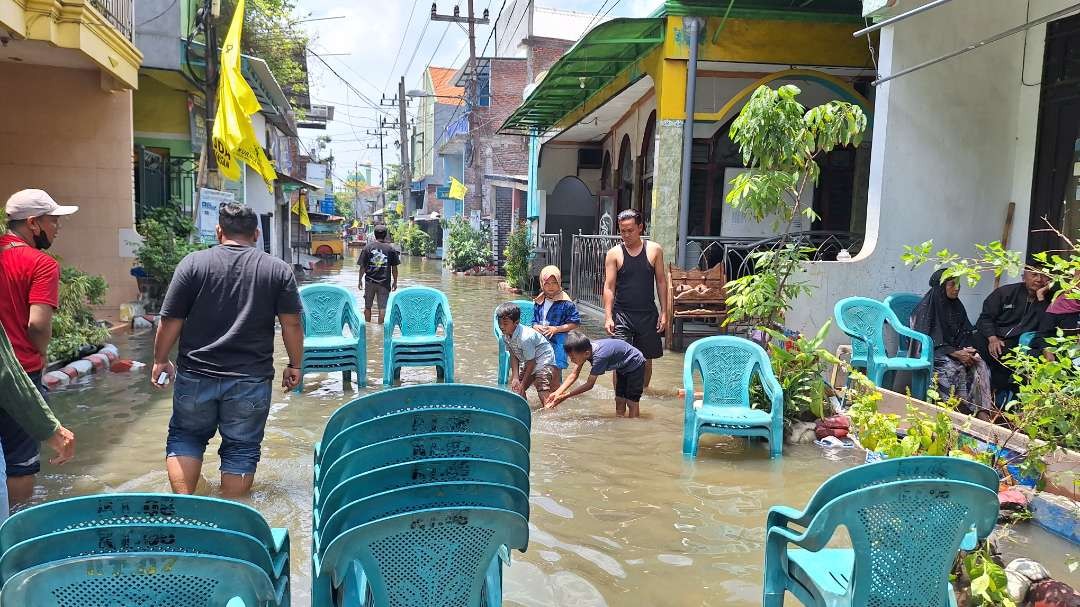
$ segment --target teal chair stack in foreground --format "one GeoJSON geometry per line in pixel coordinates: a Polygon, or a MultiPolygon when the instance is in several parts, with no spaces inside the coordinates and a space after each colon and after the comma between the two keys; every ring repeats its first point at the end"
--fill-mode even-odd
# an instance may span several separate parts
{"type": "MultiPolygon", "coordinates": [[[[366,326],[359,313],[356,300],[352,292],[340,286],[325,284],[315,284],[301,287],[299,292],[303,302],[304,350],[301,374],[312,371],[342,372],[344,381],[349,382],[351,372],[356,371],[358,385],[366,387],[367,373],[366,326]],[[350,329],[347,336],[344,330],[346,326],[350,329]]],[[[303,381],[297,386],[296,392],[303,391],[303,381]]]]}
{"type": "Polygon", "coordinates": [[[929,336],[906,327],[884,303],[864,297],[851,297],[839,301],[835,304],[834,313],[838,327],[851,338],[852,354],[852,366],[865,368],[867,377],[877,386],[885,387],[887,373],[898,371],[910,371],[912,376],[911,394],[918,399],[925,399],[933,366],[933,343],[929,336]],[[902,338],[909,338],[920,343],[918,358],[907,357],[903,352],[890,357],[885,347],[884,332],[886,323],[902,338]]]}
{"type": "MultiPolygon", "coordinates": [[[[497,379],[498,385],[507,385],[510,375],[510,354],[506,347],[504,337],[499,327],[498,320],[493,314],[493,327],[494,335],[498,343],[499,353],[499,363],[497,379]]],[[[521,311],[520,323],[525,326],[532,326],[533,322],[534,310],[535,305],[532,301],[524,300],[515,300],[510,302],[518,306],[521,311]]]]}
{"type": "Polygon", "coordinates": [[[236,502],[196,496],[153,494],[109,494],[74,498],[42,504],[13,515],[0,528],[0,605],[103,605],[133,607],[151,604],[224,605],[230,607],[289,606],[289,538],[286,529],[271,529],[257,511],[236,502]]]}
{"type": "Polygon", "coordinates": [[[783,392],[773,373],[768,356],[759,345],[743,338],[731,336],[714,336],[695,341],[685,353],[683,379],[685,393],[684,414],[683,454],[696,457],[700,434],[709,433],[745,437],[760,437],[768,440],[771,456],[782,454],[783,432],[783,392]],[[770,411],[751,408],[750,397],[750,382],[756,373],[770,403],[770,411]],[[703,400],[695,400],[695,372],[702,378],[703,400]]]}
{"type": "MultiPolygon", "coordinates": [[[[913,293],[896,293],[886,297],[883,303],[893,312],[902,325],[910,329],[911,327],[911,318],[922,297],[913,293]]],[[[906,335],[898,334],[898,353],[907,352],[911,340],[910,336],[906,335]]]]}
{"type": "Polygon", "coordinates": [[[956,459],[920,457],[911,462],[889,460],[848,470],[825,482],[802,513],[788,508],[773,508],[768,515],[763,606],[781,607],[786,592],[792,593],[803,605],[819,607],[882,605],[921,605],[941,607],[955,606],[955,597],[948,581],[958,550],[990,535],[998,517],[997,476],[990,468],[956,459]],[[839,526],[845,526],[852,543],[851,549],[826,548],[839,526]]]}
{"type": "Polygon", "coordinates": [[[468,385],[428,384],[387,390],[359,398],[338,409],[328,421],[321,440],[316,446],[313,516],[313,604],[379,607],[394,605],[460,605],[495,607],[501,605],[502,565],[512,547],[524,551],[528,542],[530,411],[523,398],[498,388],[468,385]]]}
{"type": "Polygon", "coordinates": [[[435,366],[439,378],[448,383],[454,383],[454,355],[453,320],[448,300],[441,291],[427,287],[415,286],[392,292],[387,305],[388,312],[384,330],[384,384],[389,386],[399,379],[401,367],[409,366],[435,366]],[[437,333],[441,327],[444,334],[437,333]]]}

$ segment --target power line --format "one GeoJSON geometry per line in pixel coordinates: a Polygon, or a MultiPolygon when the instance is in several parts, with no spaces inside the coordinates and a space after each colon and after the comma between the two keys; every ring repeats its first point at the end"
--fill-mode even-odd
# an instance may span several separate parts
{"type": "Polygon", "coordinates": [[[389,72],[387,80],[381,90],[387,90],[394,74],[399,59],[410,27],[418,5],[419,5],[419,0],[414,0],[413,6],[408,19],[407,24],[403,32],[401,42],[395,54],[395,60],[389,72]]]}

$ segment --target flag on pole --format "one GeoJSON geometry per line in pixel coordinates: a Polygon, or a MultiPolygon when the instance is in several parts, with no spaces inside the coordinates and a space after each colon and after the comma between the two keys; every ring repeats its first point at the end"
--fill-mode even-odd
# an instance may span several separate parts
{"type": "Polygon", "coordinates": [[[354,219],[352,223],[352,228],[355,229],[360,227],[360,222],[356,219],[354,219]]]}
{"type": "Polygon", "coordinates": [[[217,107],[213,129],[213,147],[219,170],[226,178],[236,181],[241,177],[240,161],[244,162],[262,176],[269,191],[273,193],[273,182],[276,177],[275,167],[267,157],[258,141],[249,116],[262,109],[251,87],[244,78],[241,69],[240,41],[244,15],[245,0],[238,0],[235,12],[222,48],[217,107]]]}
{"type": "Polygon", "coordinates": [[[450,189],[448,195],[449,199],[463,200],[468,190],[467,187],[455,178],[451,176],[450,181],[450,189]]]}
{"type": "Polygon", "coordinates": [[[312,225],[308,214],[307,203],[307,197],[306,192],[300,192],[295,203],[291,206],[290,211],[298,215],[300,224],[306,227],[310,232],[312,225]]]}

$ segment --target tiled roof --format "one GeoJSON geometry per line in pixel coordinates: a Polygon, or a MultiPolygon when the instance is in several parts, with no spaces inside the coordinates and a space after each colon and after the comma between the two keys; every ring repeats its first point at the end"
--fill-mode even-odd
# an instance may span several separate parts
{"type": "Polygon", "coordinates": [[[463,98],[465,93],[464,88],[452,85],[453,77],[457,71],[456,69],[430,66],[428,71],[434,86],[434,95],[441,97],[436,100],[439,103],[449,105],[462,105],[464,102],[463,98]]]}

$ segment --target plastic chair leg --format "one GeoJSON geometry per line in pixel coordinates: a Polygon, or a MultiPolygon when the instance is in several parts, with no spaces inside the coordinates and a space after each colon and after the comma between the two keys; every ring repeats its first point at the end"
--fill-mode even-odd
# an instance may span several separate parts
{"type": "Polygon", "coordinates": [[[693,417],[688,417],[684,422],[682,451],[684,455],[695,456],[696,454],[696,425],[693,417]]]}
{"type": "Polygon", "coordinates": [[[502,607],[502,559],[497,556],[490,561],[486,574],[484,591],[486,600],[485,603],[486,607],[502,607]]]}
{"type": "Polygon", "coordinates": [[[348,385],[352,384],[352,373],[349,369],[342,372],[343,384],[348,385]]]}
{"type": "Polygon", "coordinates": [[[782,424],[774,424],[770,429],[769,447],[770,449],[770,457],[778,457],[782,455],[783,443],[783,428],[782,424]]]}
{"type": "Polygon", "coordinates": [[[923,371],[916,371],[912,373],[912,381],[911,392],[914,397],[924,401],[927,395],[930,372],[925,370],[923,371]]]}
{"type": "Polygon", "coordinates": [[[304,385],[304,380],[305,376],[303,368],[301,369],[301,374],[300,379],[297,385],[294,390],[294,393],[299,394],[303,393],[304,385]]]}

